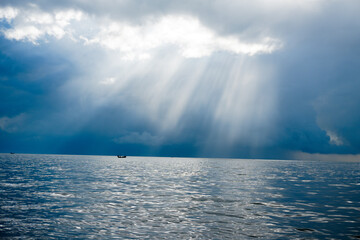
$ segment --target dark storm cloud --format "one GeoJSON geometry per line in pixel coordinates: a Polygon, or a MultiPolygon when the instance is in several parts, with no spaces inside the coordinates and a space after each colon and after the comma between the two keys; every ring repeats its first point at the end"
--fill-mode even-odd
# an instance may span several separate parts
{"type": "MultiPolygon", "coordinates": [[[[216,52],[216,48],[203,58],[196,60],[180,60],[170,57],[175,52],[164,47],[155,55],[150,65],[122,63],[117,55],[102,51],[99,46],[89,45],[84,48],[81,41],[74,43],[64,37],[55,43],[54,39],[38,40],[37,46],[23,40],[18,41],[1,38],[0,80],[1,102],[0,115],[1,151],[8,151],[10,145],[34,145],[39,152],[76,153],[116,153],[119,149],[137,155],[161,154],[166,155],[252,157],[290,157],[292,152],[321,153],[360,153],[360,100],[358,92],[360,83],[360,23],[357,16],[360,5],[359,1],[323,1],[312,0],[295,3],[279,1],[179,1],[94,1],[90,4],[86,1],[35,1],[43,13],[58,10],[75,9],[86,13],[94,20],[107,18],[113,21],[122,21],[140,26],[149,19],[176,14],[192,16],[200,20],[201,24],[221,36],[233,36],[245,42],[257,42],[266,36],[281,40],[282,46],[268,54],[243,58],[233,53],[216,52]],[[243,82],[231,79],[249,79],[243,82]],[[252,79],[247,72],[257,76],[252,79]]],[[[28,1],[2,1],[0,5],[31,9],[28,1]]],[[[11,28],[11,24],[3,21],[2,28],[11,28]]]]}
{"type": "Polygon", "coordinates": [[[1,83],[0,87],[1,95],[1,103],[0,114],[11,117],[33,110],[34,106],[46,105],[44,101],[47,95],[56,89],[62,80],[67,78],[71,68],[70,63],[65,59],[58,56],[54,56],[45,49],[41,49],[24,44],[14,44],[2,38],[0,40],[1,51],[0,55],[1,83]]]}
{"type": "Polygon", "coordinates": [[[338,4],[325,6],[321,14],[317,16],[300,28],[293,30],[288,30],[293,36],[289,34],[286,42],[288,47],[280,54],[281,59],[278,64],[279,72],[280,109],[282,113],[278,117],[282,119],[280,132],[284,135],[285,148],[301,150],[305,152],[318,153],[359,153],[359,139],[353,136],[360,130],[356,123],[359,119],[359,99],[358,94],[360,75],[359,69],[360,63],[357,57],[360,53],[359,43],[360,37],[359,22],[355,20],[355,9],[360,5],[357,3],[349,4],[338,4]]]}

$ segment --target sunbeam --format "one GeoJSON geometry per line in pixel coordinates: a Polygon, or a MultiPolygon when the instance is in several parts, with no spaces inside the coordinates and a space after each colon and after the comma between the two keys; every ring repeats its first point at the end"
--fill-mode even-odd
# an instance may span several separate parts
{"type": "Polygon", "coordinates": [[[272,2],[257,0],[252,2],[212,1],[206,6],[197,2],[185,4],[158,2],[159,8],[146,1],[138,8],[137,2],[120,1],[88,4],[82,1],[49,3],[43,1],[16,3],[6,0],[0,3],[0,34],[1,62],[0,90],[2,102],[0,114],[0,139],[12,139],[9,144],[18,145],[38,143],[39,148],[51,145],[60,153],[66,148],[87,150],[87,145],[99,152],[115,152],[119,149],[132,149],[146,155],[166,155],[171,154],[195,156],[268,157],[295,156],[291,153],[358,153],[359,142],[357,122],[359,118],[357,93],[359,70],[357,58],[359,21],[353,21],[358,3],[352,0],[342,4],[320,0],[311,0],[295,3],[279,0],[272,2]]]}

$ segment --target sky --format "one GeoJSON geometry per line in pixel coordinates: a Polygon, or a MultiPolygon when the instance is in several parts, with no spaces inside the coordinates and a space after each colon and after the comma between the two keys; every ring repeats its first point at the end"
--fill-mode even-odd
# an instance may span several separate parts
{"type": "Polygon", "coordinates": [[[184,0],[178,1],[110,0],[34,1],[1,0],[0,5],[0,152],[121,155],[145,156],[262,158],[290,159],[305,156],[359,156],[360,150],[360,41],[360,2],[356,0],[305,0],[301,1],[265,0],[244,1],[240,0],[184,0]]]}

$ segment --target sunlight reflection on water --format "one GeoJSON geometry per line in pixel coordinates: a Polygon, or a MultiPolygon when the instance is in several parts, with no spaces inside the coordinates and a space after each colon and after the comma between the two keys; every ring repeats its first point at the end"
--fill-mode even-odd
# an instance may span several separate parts
{"type": "Polygon", "coordinates": [[[0,236],[4,238],[107,238],[166,239],[172,238],[179,239],[199,238],[204,239],[246,239],[250,238],[277,239],[302,238],[326,239],[339,238],[355,238],[360,236],[360,184],[359,163],[296,161],[172,158],[157,158],[131,157],[120,159],[110,156],[19,155],[0,154],[0,236]]]}

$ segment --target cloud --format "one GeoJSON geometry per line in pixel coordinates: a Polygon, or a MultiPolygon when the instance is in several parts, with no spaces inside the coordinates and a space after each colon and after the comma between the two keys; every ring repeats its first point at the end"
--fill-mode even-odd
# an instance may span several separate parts
{"type": "Polygon", "coordinates": [[[0,8],[0,17],[6,20],[11,26],[2,30],[5,37],[11,40],[15,40],[19,41],[23,40],[32,42],[34,44],[38,44],[38,41],[42,39],[46,39],[47,36],[59,39],[63,38],[67,34],[71,37],[71,30],[68,30],[67,27],[71,21],[80,20],[82,16],[82,13],[71,9],[63,11],[44,12],[37,7],[37,5],[29,4],[29,8],[25,9],[19,9],[10,7],[0,8]]]}
{"type": "Polygon", "coordinates": [[[329,136],[330,140],[330,144],[333,144],[338,146],[343,145],[344,145],[344,142],[340,136],[339,136],[335,133],[331,131],[327,130],[326,131],[327,136],[329,136]]]}
{"type": "Polygon", "coordinates": [[[0,17],[1,19],[5,19],[7,22],[11,22],[11,20],[15,18],[18,14],[18,10],[15,8],[10,7],[6,7],[4,8],[0,8],[0,17]]]}
{"type": "Polygon", "coordinates": [[[195,58],[208,56],[217,51],[227,51],[236,54],[243,54],[250,55],[270,53],[282,47],[282,41],[272,38],[268,36],[262,37],[255,41],[249,42],[239,40],[237,36],[220,36],[214,31],[205,26],[195,17],[188,15],[167,15],[159,17],[152,17],[145,20],[140,24],[135,25],[124,22],[91,16],[81,11],[72,9],[60,10],[45,12],[40,10],[38,6],[32,4],[28,9],[4,8],[0,9],[1,17],[6,19],[11,26],[2,30],[5,37],[9,39],[30,41],[34,44],[38,44],[38,41],[50,37],[60,39],[67,36],[76,41],[83,40],[85,45],[96,44],[111,50],[116,50],[123,54],[123,59],[146,59],[150,57],[152,51],[168,46],[175,46],[179,51],[180,55],[186,58],[195,58]],[[90,31],[78,26],[82,24],[86,24],[92,26],[90,31]]]}
{"type": "Polygon", "coordinates": [[[324,130],[329,137],[329,141],[334,147],[343,148],[348,148],[351,153],[355,153],[358,152],[360,145],[360,136],[359,138],[360,129],[357,124],[360,120],[360,114],[359,110],[360,98],[357,90],[360,86],[360,82],[353,79],[355,74],[354,73],[360,74],[355,69],[349,77],[347,71],[343,73],[337,73],[341,78],[342,80],[338,82],[329,81],[327,90],[320,94],[314,102],[314,108],[316,111],[316,121],[319,127],[324,130]]]}
{"type": "Polygon", "coordinates": [[[115,83],[116,79],[113,77],[108,77],[110,78],[106,78],[106,79],[99,82],[100,84],[105,85],[113,85],[115,83]]]}
{"type": "Polygon", "coordinates": [[[0,129],[5,132],[12,133],[17,132],[22,127],[23,123],[27,117],[25,113],[23,113],[16,116],[10,118],[6,116],[0,118],[0,129]]]}
{"type": "Polygon", "coordinates": [[[42,135],[45,143],[50,134],[54,145],[61,135],[66,147],[86,149],[88,145],[81,141],[88,141],[97,150],[124,148],[128,142],[134,151],[171,154],[172,149],[184,149],[184,155],[193,156],[266,157],[288,157],[294,152],[319,153],[360,153],[359,103],[359,54],[360,24],[357,20],[359,1],[350,0],[345,2],[314,0],[295,2],[280,0],[230,1],[170,1],[94,1],[90,3],[81,0],[52,2],[40,0],[30,6],[28,1],[13,1],[3,0],[0,4],[0,32],[0,71],[0,113],[3,129],[11,129],[10,119],[26,111],[31,121],[20,121],[19,126],[31,135],[42,135]]]}
{"type": "Polygon", "coordinates": [[[251,55],[265,53],[269,53],[281,47],[281,41],[267,37],[255,43],[247,43],[239,41],[236,37],[231,36],[227,37],[218,36],[215,32],[207,28],[200,23],[198,19],[190,16],[170,15],[148,21],[141,25],[135,26],[119,22],[112,22],[100,27],[101,31],[95,36],[91,38],[85,38],[87,44],[92,44],[97,43],[104,47],[122,52],[132,58],[132,56],[148,56],[151,50],[170,45],[178,46],[181,56],[193,58],[208,56],[217,51],[228,51],[237,54],[244,54],[251,55]]]}

